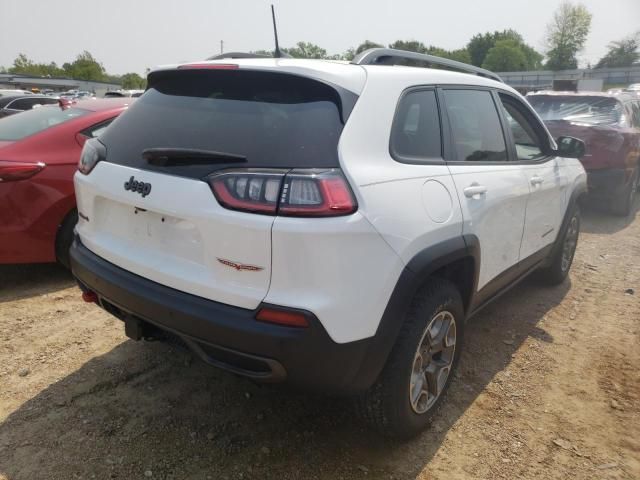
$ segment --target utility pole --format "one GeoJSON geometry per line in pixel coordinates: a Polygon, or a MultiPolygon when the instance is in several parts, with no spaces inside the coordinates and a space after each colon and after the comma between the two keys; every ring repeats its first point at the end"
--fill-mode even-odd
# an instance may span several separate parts
{"type": "Polygon", "coordinates": [[[222,40],[220,40],[220,54],[222,54],[225,52],[223,51],[224,45],[224,41],[222,40]]]}

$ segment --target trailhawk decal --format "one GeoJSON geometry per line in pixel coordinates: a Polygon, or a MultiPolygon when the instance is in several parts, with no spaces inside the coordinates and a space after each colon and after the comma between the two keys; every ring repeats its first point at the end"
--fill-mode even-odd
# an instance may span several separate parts
{"type": "Polygon", "coordinates": [[[265,269],[262,267],[251,265],[238,263],[228,260],[220,258],[216,258],[220,263],[224,265],[235,269],[238,271],[250,271],[257,272],[265,269]]]}

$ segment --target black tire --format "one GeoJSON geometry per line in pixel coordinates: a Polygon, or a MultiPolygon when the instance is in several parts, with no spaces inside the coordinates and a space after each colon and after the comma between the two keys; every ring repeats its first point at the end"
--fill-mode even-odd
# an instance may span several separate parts
{"type": "Polygon", "coordinates": [[[78,215],[75,209],[67,215],[58,229],[55,246],[56,257],[59,263],[63,265],[65,268],[70,269],[70,263],[69,252],[73,239],[73,231],[78,220],[78,215]]]}
{"type": "MultiPolygon", "coordinates": [[[[362,420],[385,436],[400,438],[411,438],[426,428],[438,410],[445,396],[459,360],[463,337],[464,319],[464,309],[462,299],[456,287],[450,281],[439,279],[431,279],[416,295],[386,364],[375,384],[356,400],[357,413],[362,420]],[[423,392],[433,402],[428,407],[423,402],[422,407],[427,407],[426,411],[418,413],[412,403],[412,394],[411,390],[418,349],[426,335],[426,331],[440,316],[450,314],[453,318],[454,326],[455,344],[451,362],[446,379],[441,383],[442,387],[439,394],[432,396],[423,392]]],[[[446,327],[445,337],[449,337],[450,328],[446,327]]]]}
{"type": "Polygon", "coordinates": [[[610,210],[614,215],[626,217],[631,214],[638,186],[640,174],[640,169],[636,168],[628,185],[617,195],[613,197],[610,203],[610,210]]]}
{"type": "Polygon", "coordinates": [[[553,254],[547,267],[541,269],[538,276],[545,284],[552,285],[557,285],[563,282],[568,275],[572,264],[579,237],[580,227],[580,207],[576,204],[570,212],[567,225],[553,250],[553,254]]]}

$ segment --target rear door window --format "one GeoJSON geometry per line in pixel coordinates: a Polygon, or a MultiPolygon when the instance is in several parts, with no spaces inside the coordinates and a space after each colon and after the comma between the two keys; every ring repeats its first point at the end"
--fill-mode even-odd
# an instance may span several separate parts
{"type": "Polygon", "coordinates": [[[309,78],[289,74],[240,70],[178,70],[152,73],[148,90],[119,117],[101,137],[108,150],[107,161],[146,170],[162,171],[176,175],[201,178],[218,169],[229,167],[307,167],[318,168],[339,166],[337,147],[344,123],[343,98],[351,96],[351,101],[355,102],[355,94],[309,78]],[[219,158],[210,160],[182,158],[177,161],[163,165],[145,160],[142,154],[147,149],[186,150],[190,149],[221,153],[219,158]],[[225,153],[230,158],[244,157],[246,162],[224,162],[225,153]]]}
{"type": "Polygon", "coordinates": [[[496,107],[491,92],[470,89],[458,90],[444,90],[445,103],[453,137],[454,160],[470,162],[498,162],[507,161],[507,154],[506,145],[502,128],[496,107]]]}
{"type": "Polygon", "coordinates": [[[392,128],[390,147],[392,156],[397,160],[402,162],[417,163],[433,160],[441,159],[442,153],[441,130],[435,90],[415,90],[407,93],[400,100],[392,128]]]}

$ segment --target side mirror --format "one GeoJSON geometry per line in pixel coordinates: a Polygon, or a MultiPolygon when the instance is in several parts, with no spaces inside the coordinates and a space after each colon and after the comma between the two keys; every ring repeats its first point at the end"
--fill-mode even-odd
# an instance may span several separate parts
{"type": "Polygon", "coordinates": [[[558,156],[569,158],[580,158],[584,155],[586,151],[586,147],[584,142],[578,138],[567,136],[562,136],[557,138],[556,142],[558,146],[558,150],[556,152],[558,156]]]}

